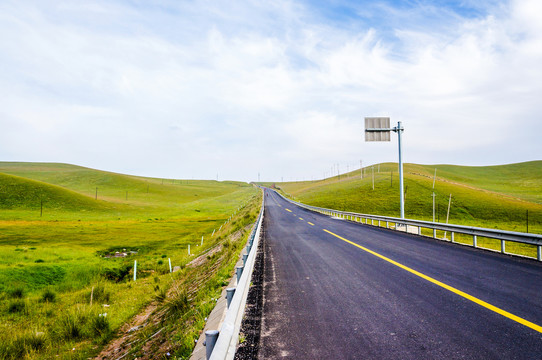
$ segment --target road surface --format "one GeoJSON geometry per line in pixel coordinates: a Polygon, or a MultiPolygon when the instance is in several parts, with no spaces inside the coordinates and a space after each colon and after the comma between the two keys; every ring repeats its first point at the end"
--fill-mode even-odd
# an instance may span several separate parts
{"type": "Polygon", "coordinates": [[[265,214],[265,256],[264,297],[259,358],[332,359],[542,359],[542,265],[533,261],[485,251],[333,218],[305,210],[285,201],[272,191],[266,189],[265,214]]]}

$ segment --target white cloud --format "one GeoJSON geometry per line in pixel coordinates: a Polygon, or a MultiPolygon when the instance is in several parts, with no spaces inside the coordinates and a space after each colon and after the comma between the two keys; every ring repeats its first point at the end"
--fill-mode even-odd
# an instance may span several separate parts
{"type": "Polygon", "coordinates": [[[402,120],[405,127],[405,157],[408,162],[478,164],[539,159],[542,145],[531,136],[539,121],[542,93],[542,12],[538,1],[520,0],[489,5],[484,16],[463,18],[452,10],[433,7],[398,9],[387,5],[360,9],[360,24],[346,26],[327,20],[311,5],[289,2],[167,2],[137,5],[120,1],[77,4],[60,1],[50,5],[29,1],[7,1],[0,6],[0,66],[7,70],[0,74],[0,95],[7,101],[0,114],[0,153],[5,160],[60,161],[143,175],[208,178],[255,179],[259,170],[263,179],[320,177],[334,163],[356,165],[362,157],[365,164],[396,159],[396,145],[363,143],[363,116],[390,115],[393,121],[402,120]],[[389,13],[391,30],[371,21],[371,10],[375,19],[389,13]],[[34,145],[21,147],[25,140],[34,145]]]}

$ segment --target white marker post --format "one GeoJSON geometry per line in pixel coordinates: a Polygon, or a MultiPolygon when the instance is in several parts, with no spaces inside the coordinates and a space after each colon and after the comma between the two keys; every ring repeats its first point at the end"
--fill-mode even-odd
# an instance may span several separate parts
{"type": "Polygon", "coordinates": [[[203,235],[201,238],[201,246],[203,246],[203,235]]]}
{"type": "Polygon", "coordinates": [[[216,229],[214,229],[212,233],[211,237],[213,237],[216,229]]]}
{"type": "Polygon", "coordinates": [[[169,262],[169,266],[170,272],[171,274],[172,270],[171,259],[169,258],[168,257],[169,262]]]}
{"type": "MultiPolygon", "coordinates": [[[[450,209],[451,205],[451,200],[452,194],[450,194],[449,199],[448,209],[447,211],[446,224],[448,224],[449,218],[450,209]]],[[[447,231],[445,231],[444,234],[444,239],[447,239],[447,231]]]]}
{"type": "Polygon", "coordinates": [[[135,260],[134,263],[134,274],[133,279],[134,283],[136,281],[137,267],[137,260],[135,260]]]}
{"type": "Polygon", "coordinates": [[[190,245],[188,245],[188,255],[191,255],[190,250],[190,245]]]}

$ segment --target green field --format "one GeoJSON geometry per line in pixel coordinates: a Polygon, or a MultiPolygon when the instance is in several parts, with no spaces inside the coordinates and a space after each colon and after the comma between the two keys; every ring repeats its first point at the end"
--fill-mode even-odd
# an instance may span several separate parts
{"type": "MultiPolygon", "coordinates": [[[[542,234],[542,160],[523,163],[498,166],[474,167],[443,165],[427,165],[405,164],[404,168],[405,200],[405,217],[413,219],[432,221],[433,202],[432,193],[436,193],[436,221],[445,223],[450,193],[452,198],[449,216],[449,223],[523,232],[527,232],[542,234]],[[433,185],[435,169],[437,170],[434,190],[433,185]]],[[[398,167],[396,163],[385,163],[365,168],[362,180],[360,170],[319,181],[275,183],[285,194],[304,203],[316,206],[354,212],[399,217],[399,186],[398,167]],[[374,172],[374,191],[373,188],[373,170],[374,172]]],[[[531,247],[521,245],[518,252],[532,257],[537,252],[531,247]]],[[[482,240],[482,246],[497,250],[498,244],[489,240],[482,240]]],[[[513,251],[514,247],[507,245],[507,250],[513,251]]]]}
{"type": "Polygon", "coordinates": [[[187,301],[177,316],[179,320],[164,320],[162,325],[172,342],[170,352],[182,358],[189,354],[207,313],[212,309],[212,298],[217,297],[223,284],[230,276],[239,252],[258,213],[261,199],[260,191],[247,183],[147,178],[110,173],[66,164],[23,163],[0,162],[0,353],[0,359],[36,358],[85,359],[96,354],[115,334],[122,325],[152,301],[159,301],[166,314],[172,307],[171,288],[182,285],[183,291],[174,293],[187,301]],[[197,267],[186,267],[187,263],[210,249],[217,250],[197,267]],[[183,270],[170,274],[168,260],[183,270]],[[133,282],[133,263],[137,260],[137,281],[133,282]],[[127,253],[127,257],[114,257],[116,252],[127,253]],[[178,326],[181,320],[190,326],[178,326]],[[188,255],[188,244],[193,255],[188,255]],[[94,301],[90,306],[91,293],[94,301]],[[233,214],[231,221],[224,223],[233,214]]]}

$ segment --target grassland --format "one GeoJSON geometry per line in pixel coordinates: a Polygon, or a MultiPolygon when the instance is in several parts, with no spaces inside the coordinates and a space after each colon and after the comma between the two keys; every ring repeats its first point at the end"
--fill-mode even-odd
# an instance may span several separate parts
{"type": "MultiPolygon", "coordinates": [[[[212,298],[217,297],[225,281],[230,275],[237,256],[259,209],[260,199],[258,190],[246,183],[145,178],[105,172],[66,164],[14,163],[0,162],[0,320],[0,359],[36,358],[83,359],[96,355],[126,322],[152,301],[159,301],[164,314],[174,313],[176,317],[165,316],[161,321],[164,334],[171,334],[169,352],[181,358],[188,356],[203,320],[212,307],[212,298]],[[186,267],[190,261],[212,249],[214,253],[197,267],[186,267]],[[182,271],[169,273],[169,260],[182,271]],[[133,281],[133,263],[137,260],[137,281],[133,281]],[[114,257],[115,252],[128,253],[127,257],[114,257]],[[187,254],[190,244],[192,255],[187,254]]],[[[134,351],[144,349],[144,337],[134,351]]]]}
{"type": "MultiPolygon", "coordinates": [[[[498,166],[472,167],[445,165],[427,165],[405,164],[404,168],[405,198],[405,217],[432,221],[433,202],[432,193],[436,193],[436,221],[445,222],[450,193],[452,197],[449,218],[450,223],[523,232],[527,231],[527,211],[529,232],[542,234],[542,160],[524,163],[498,166]],[[434,189],[433,184],[435,169],[437,170],[434,189]]],[[[365,168],[362,180],[360,170],[319,181],[275,183],[283,192],[294,198],[310,205],[369,214],[375,214],[399,217],[399,184],[397,163],[385,163],[365,168]],[[374,191],[373,188],[373,170],[374,172],[374,191]]],[[[531,246],[520,246],[517,252],[530,256],[537,253],[531,246]]],[[[496,249],[499,244],[484,240],[481,245],[496,249]]],[[[508,250],[513,251],[513,247],[507,246],[508,250]]]]}

